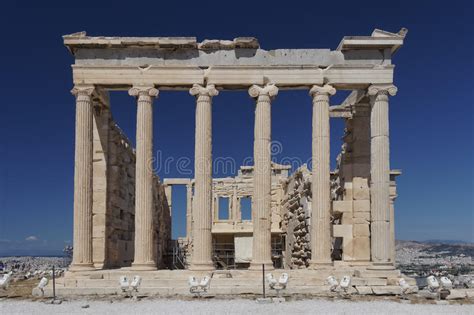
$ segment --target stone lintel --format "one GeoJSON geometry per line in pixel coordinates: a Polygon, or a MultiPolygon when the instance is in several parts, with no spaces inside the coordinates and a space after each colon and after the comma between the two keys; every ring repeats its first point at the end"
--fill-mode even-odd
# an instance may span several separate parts
{"type": "Polygon", "coordinates": [[[146,84],[157,86],[162,90],[171,89],[188,89],[194,84],[213,84],[219,89],[247,90],[250,85],[263,85],[267,82],[271,82],[281,89],[298,89],[309,88],[313,85],[321,85],[326,82],[338,89],[357,89],[366,88],[372,84],[392,84],[394,67],[390,65],[383,66],[365,65],[337,65],[327,68],[321,68],[317,66],[215,66],[205,69],[195,66],[149,66],[145,67],[123,66],[85,66],[73,65],[73,75],[75,83],[90,84],[112,89],[126,89],[133,85],[142,85],[146,84]]]}
{"type": "Polygon", "coordinates": [[[163,180],[163,184],[166,185],[186,185],[191,184],[191,179],[189,178],[166,178],[163,180]]]}

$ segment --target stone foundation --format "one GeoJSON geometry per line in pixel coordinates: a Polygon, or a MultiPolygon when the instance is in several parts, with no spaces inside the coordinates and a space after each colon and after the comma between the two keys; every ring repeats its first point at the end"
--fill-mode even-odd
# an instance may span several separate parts
{"type": "MultiPolygon", "coordinates": [[[[124,276],[131,277],[138,275],[142,277],[142,281],[139,291],[139,295],[168,297],[177,296],[190,296],[188,281],[188,276],[204,277],[205,275],[212,276],[209,294],[214,295],[262,295],[262,271],[238,270],[203,272],[183,270],[132,271],[123,269],[88,272],[67,273],[65,277],[57,279],[56,293],[59,296],[97,295],[118,295],[122,294],[119,284],[119,277],[124,276]]],[[[334,276],[339,280],[346,275],[351,276],[351,286],[349,293],[387,295],[401,294],[398,280],[401,276],[399,271],[395,270],[389,271],[375,271],[364,268],[338,267],[324,270],[289,270],[277,269],[271,272],[279,277],[282,272],[287,272],[289,276],[289,282],[287,288],[282,294],[287,295],[318,296],[331,296],[330,287],[326,282],[327,277],[334,276]]],[[[52,296],[52,283],[45,288],[45,296],[52,296]]],[[[271,296],[277,294],[266,285],[266,293],[271,296]]],[[[415,280],[406,278],[409,284],[415,286],[415,280]]],[[[32,293],[37,296],[41,295],[40,290],[36,289],[32,293]]]]}

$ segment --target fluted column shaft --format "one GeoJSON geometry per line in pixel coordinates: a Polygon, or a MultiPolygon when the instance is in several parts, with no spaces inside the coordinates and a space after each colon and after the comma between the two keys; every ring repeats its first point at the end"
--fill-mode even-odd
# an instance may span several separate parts
{"type": "Polygon", "coordinates": [[[187,195],[186,202],[186,236],[188,240],[192,237],[191,233],[192,229],[192,183],[190,183],[186,185],[186,191],[187,195]]]}
{"type": "Polygon", "coordinates": [[[395,95],[397,91],[396,87],[392,85],[373,85],[369,87],[368,92],[371,97],[371,157],[371,259],[374,264],[388,265],[394,263],[391,262],[390,207],[390,170],[389,137],[389,95],[395,95]]]}
{"type": "Polygon", "coordinates": [[[76,119],[75,142],[75,162],[74,185],[74,224],[73,243],[74,247],[72,263],[70,269],[71,271],[80,270],[93,270],[92,251],[92,171],[93,149],[93,106],[91,96],[94,90],[93,86],[77,86],[71,91],[76,97],[76,119]]]}
{"type": "Polygon", "coordinates": [[[312,200],[311,229],[310,233],[311,239],[311,267],[316,268],[326,265],[332,265],[331,250],[331,208],[330,185],[330,128],[329,105],[329,96],[335,94],[336,90],[329,84],[324,86],[313,86],[310,91],[313,101],[312,132],[312,200]]]}
{"type": "Polygon", "coordinates": [[[156,269],[156,258],[154,254],[154,250],[155,246],[153,236],[154,236],[153,213],[153,171],[152,167],[153,147],[153,100],[158,94],[158,90],[153,87],[134,87],[129,90],[129,95],[137,97],[137,115],[136,138],[136,160],[135,203],[135,235],[134,258],[132,268],[136,270],[151,270],[156,269]]]}
{"type": "Polygon", "coordinates": [[[196,97],[197,101],[196,110],[195,151],[195,186],[193,206],[193,227],[192,231],[193,243],[193,250],[192,261],[189,269],[194,270],[210,270],[215,269],[212,260],[212,236],[211,232],[212,220],[212,119],[212,97],[219,93],[212,84],[205,87],[195,84],[190,90],[190,94],[196,97]]]}
{"type": "Polygon", "coordinates": [[[255,85],[249,89],[250,96],[256,99],[254,139],[254,159],[253,182],[254,190],[252,203],[253,243],[252,256],[252,261],[249,269],[260,270],[264,263],[267,270],[273,269],[273,265],[271,257],[271,99],[278,94],[278,89],[275,85],[269,84],[264,87],[260,87],[255,85]]]}

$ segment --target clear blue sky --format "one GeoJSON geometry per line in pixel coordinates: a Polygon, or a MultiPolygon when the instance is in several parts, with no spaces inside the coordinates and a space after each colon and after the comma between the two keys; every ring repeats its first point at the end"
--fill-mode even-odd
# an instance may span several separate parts
{"type": "MultiPolygon", "coordinates": [[[[396,233],[398,239],[455,239],[473,241],[473,162],[473,6],[471,1],[377,1],[309,1],[305,2],[223,1],[218,3],[173,1],[129,1],[124,3],[99,1],[75,3],[65,2],[60,6],[24,1],[17,5],[12,1],[3,2],[0,14],[1,40],[0,57],[0,254],[11,249],[35,250],[43,253],[61,248],[72,239],[74,139],[74,98],[69,92],[72,86],[71,64],[74,60],[62,43],[62,35],[84,30],[93,35],[142,36],[196,36],[200,41],[207,38],[230,39],[240,36],[256,36],[264,49],[289,48],[335,48],[344,35],[369,35],[375,27],[396,33],[402,26],[410,29],[404,46],[395,57],[395,83],[400,91],[390,102],[391,152],[391,167],[404,170],[399,180],[399,197],[396,203],[396,233]]],[[[213,110],[213,153],[215,158],[229,156],[241,161],[252,154],[254,104],[245,92],[224,92],[215,98],[213,110]]],[[[187,92],[163,92],[154,107],[154,146],[164,157],[194,156],[194,100],[187,92]]],[[[280,92],[273,106],[273,139],[282,142],[283,152],[275,157],[277,162],[284,155],[308,159],[311,153],[311,100],[305,91],[291,92],[280,92]]],[[[131,139],[135,138],[135,101],[124,93],[113,93],[112,98],[113,115],[131,139]]],[[[174,236],[184,232],[184,190],[177,189],[174,195],[174,236]]],[[[339,151],[342,121],[332,120],[332,160],[339,151]]],[[[339,92],[331,101],[338,103],[347,93],[339,92]]],[[[179,176],[174,168],[167,174],[158,174],[163,177],[179,176]]],[[[219,172],[216,176],[233,176],[219,172]]]]}

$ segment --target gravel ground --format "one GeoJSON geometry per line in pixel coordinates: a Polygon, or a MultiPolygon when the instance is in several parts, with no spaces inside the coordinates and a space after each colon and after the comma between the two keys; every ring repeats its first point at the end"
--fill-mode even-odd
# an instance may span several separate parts
{"type": "Polygon", "coordinates": [[[58,305],[45,304],[45,302],[20,300],[2,299],[0,303],[0,314],[115,314],[240,314],[359,314],[463,314],[474,314],[474,305],[450,305],[408,304],[386,301],[360,302],[341,301],[313,300],[292,301],[279,304],[258,304],[252,300],[216,300],[198,301],[164,300],[159,299],[138,301],[100,301],[82,300],[68,301],[58,305]]]}

